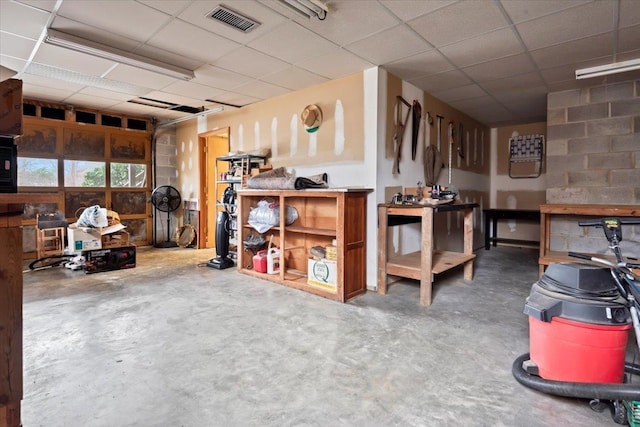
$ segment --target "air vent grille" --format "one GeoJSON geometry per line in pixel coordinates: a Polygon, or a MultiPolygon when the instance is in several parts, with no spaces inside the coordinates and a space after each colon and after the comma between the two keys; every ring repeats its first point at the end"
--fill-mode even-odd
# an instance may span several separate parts
{"type": "Polygon", "coordinates": [[[256,27],[260,25],[260,23],[236,12],[224,6],[220,5],[211,12],[207,14],[209,18],[223,23],[245,33],[248,33],[256,27]]]}

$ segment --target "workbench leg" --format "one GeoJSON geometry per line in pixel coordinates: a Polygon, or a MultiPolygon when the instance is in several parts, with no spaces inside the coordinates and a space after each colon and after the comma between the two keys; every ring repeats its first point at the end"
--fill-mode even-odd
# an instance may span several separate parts
{"type": "Polygon", "coordinates": [[[382,207],[378,207],[378,284],[377,288],[378,294],[383,295],[387,294],[387,275],[386,271],[387,257],[387,241],[388,221],[386,208],[381,206],[382,207]]]}
{"type": "Polygon", "coordinates": [[[432,297],[432,290],[433,276],[432,272],[433,254],[433,209],[422,209],[421,236],[421,268],[420,291],[420,304],[426,306],[431,305],[432,297]]]}
{"type": "Polygon", "coordinates": [[[17,427],[21,426],[21,415],[20,402],[16,402],[2,407],[0,407],[0,427],[17,427]]]}
{"type": "Polygon", "coordinates": [[[490,241],[491,243],[490,234],[490,226],[492,215],[486,211],[484,221],[484,238],[485,250],[490,250],[490,241]]]}
{"type": "MultiPolygon", "coordinates": [[[[467,256],[473,254],[473,209],[468,209],[464,211],[464,252],[467,256]]],[[[473,260],[471,260],[464,263],[464,279],[469,280],[473,280],[473,260]]]]}

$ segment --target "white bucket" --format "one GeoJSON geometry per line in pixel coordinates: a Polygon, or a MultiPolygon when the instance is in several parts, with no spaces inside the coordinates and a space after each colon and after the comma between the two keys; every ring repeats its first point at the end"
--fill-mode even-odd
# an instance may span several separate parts
{"type": "Polygon", "coordinates": [[[280,269],[280,252],[279,248],[274,247],[270,247],[267,252],[267,274],[278,274],[280,269]]]}

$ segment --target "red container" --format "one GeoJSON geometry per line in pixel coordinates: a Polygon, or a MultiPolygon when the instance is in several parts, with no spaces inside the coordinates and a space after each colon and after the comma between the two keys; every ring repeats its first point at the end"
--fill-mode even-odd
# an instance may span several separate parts
{"type": "Polygon", "coordinates": [[[262,273],[267,273],[267,252],[266,250],[262,250],[257,253],[257,254],[253,256],[253,267],[254,271],[262,273]]]}
{"type": "Polygon", "coordinates": [[[598,383],[619,383],[623,381],[626,345],[629,331],[631,324],[615,325],[601,325],[574,321],[558,317],[552,318],[551,322],[544,322],[529,316],[530,334],[530,358],[538,367],[540,376],[545,379],[560,381],[598,383]]]}

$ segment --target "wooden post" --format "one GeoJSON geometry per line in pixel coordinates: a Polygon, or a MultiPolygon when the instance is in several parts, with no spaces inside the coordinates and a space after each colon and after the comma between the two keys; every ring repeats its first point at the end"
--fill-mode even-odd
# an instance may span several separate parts
{"type": "Polygon", "coordinates": [[[430,306],[432,301],[432,288],[433,276],[432,272],[433,262],[433,232],[434,210],[431,208],[422,207],[421,237],[421,254],[420,305],[430,306]]]}
{"type": "Polygon", "coordinates": [[[388,257],[387,250],[388,252],[387,243],[387,232],[388,222],[387,208],[384,206],[379,206],[378,209],[378,290],[378,294],[383,295],[387,294],[387,282],[386,265],[388,257]]]}

